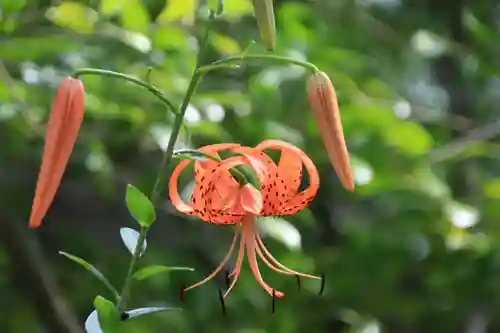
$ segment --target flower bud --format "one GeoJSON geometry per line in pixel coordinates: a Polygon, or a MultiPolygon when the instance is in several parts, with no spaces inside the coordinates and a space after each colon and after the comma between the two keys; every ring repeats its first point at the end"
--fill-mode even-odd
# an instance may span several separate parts
{"type": "Polygon", "coordinates": [[[344,137],[337,99],[334,87],[328,76],[322,72],[317,72],[310,77],[307,83],[308,99],[318,126],[320,134],[332,165],[342,184],[347,190],[354,191],[354,183],[352,173],[350,167],[349,157],[344,137]]]}
{"type": "Polygon", "coordinates": [[[265,46],[269,51],[273,51],[275,49],[276,39],[276,34],[275,19],[273,5],[273,0],[253,0],[254,7],[254,11],[261,37],[263,42],[265,46]]]}
{"type": "Polygon", "coordinates": [[[84,112],[84,87],[81,81],[67,76],[60,84],[54,101],[46,128],[45,143],[42,157],[42,161],[35,192],[29,224],[30,229],[39,227],[55,196],[78,135],[79,129],[83,120],[84,112]]]}

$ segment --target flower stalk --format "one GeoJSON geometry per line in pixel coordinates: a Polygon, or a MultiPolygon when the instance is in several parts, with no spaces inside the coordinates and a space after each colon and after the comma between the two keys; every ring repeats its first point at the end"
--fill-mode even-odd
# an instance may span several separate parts
{"type": "MultiPolygon", "coordinates": [[[[203,74],[198,71],[201,66],[201,62],[207,47],[208,36],[212,26],[212,22],[215,16],[215,12],[210,12],[209,21],[208,20],[206,31],[202,41],[195,68],[179,111],[176,115],[172,131],[158,171],[157,175],[150,197],[151,202],[155,205],[163,189],[165,170],[172,161],[174,146],[180,132],[185,114],[190,101],[196,90],[203,74]]],[[[120,299],[116,306],[118,313],[120,313],[125,309],[127,300],[129,296],[131,289],[132,276],[139,258],[145,240],[149,229],[148,227],[142,227],[140,233],[134,253],[130,262],[126,278],[120,295],[120,299]]]]}

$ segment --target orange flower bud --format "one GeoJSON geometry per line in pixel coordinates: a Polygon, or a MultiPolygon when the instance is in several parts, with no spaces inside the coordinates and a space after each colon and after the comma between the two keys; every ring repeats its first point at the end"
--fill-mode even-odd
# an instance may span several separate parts
{"type": "Polygon", "coordinates": [[[84,112],[84,87],[81,81],[70,77],[65,77],[62,81],[59,86],[57,94],[53,103],[49,119],[46,128],[45,144],[42,157],[42,161],[35,192],[29,224],[30,229],[39,227],[55,196],[78,135],[79,129],[83,120],[84,112]]]}
{"type": "Polygon", "coordinates": [[[253,0],[254,7],[254,11],[261,37],[263,42],[265,46],[269,51],[273,51],[275,49],[276,39],[276,32],[274,11],[273,4],[273,0],[253,0]]]}
{"type": "Polygon", "coordinates": [[[354,183],[352,173],[350,167],[349,157],[344,137],[337,99],[336,93],[332,83],[328,76],[322,72],[317,72],[309,78],[307,85],[309,103],[311,107],[331,163],[335,170],[343,186],[350,191],[354,191],[354,183]]]}

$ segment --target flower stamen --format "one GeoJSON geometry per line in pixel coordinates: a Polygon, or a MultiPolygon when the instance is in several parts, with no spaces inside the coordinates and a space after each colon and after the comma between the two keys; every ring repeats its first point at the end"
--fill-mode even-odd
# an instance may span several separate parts
{"type": "Polygon", "coordinates": [[[258,244],[264,253],[269,259],[272,263],[280,268],[284,271],[283,274],[302,276],[303,277],[315,279],[321,279],[321,277],[306,274],[302,273],[292,270],[281,264],[278,260],[274,258],[270,252],[265,246],[262,240],[258,234],[256,232],[255,236],[258,244]]]}
{"type": "Polygon", "coordinates": [[[246,238],[245,242],[247,252],[248,262],[253,274],[259,283],[269,295],[273,296],[274,293],[276,298],[280,298],[284,297],[284,293],[277,291],[269,286],[263,279],[260,273],[258,265],[256,258],[256,248],[257,244],[253,235],[255,234],[254,231],[253,221],[251,222],[247,220],[243,222],[243,237],[246,238]]]}
{"type": "Polygon", "coordinates": [[[242,237],[240,237],[240,246],[238,252],[238,256],[236,262],[235,267],[231,275],[233,275],[232,281],[224,295],[224,298],[229,294],[234,287],[238,279],[241,269],[242,264],[244,259],[245,247],[245,238],[242,234],[242,237]]]}
{"type": "Polygon", "coordinates": [[[222,291],[219,287],[218,292],[219,300],[220,302],[223,315],[226,316],[226,309],[223,294],[222,296],[222,291]]]}
{"type": "Polygon", "coordinates": [[[215,277],[220,270],[225,267],[225,266],[232,255],[233,254],[236,243],[237,238],[240,233],[240,228],[238,224],[237,223],[235,233],[230,247],[225,257],[217,268],[207,277],[203,280],[185,289],[184,290],[184,291],[188,291],[204,284],[215,277]]]}

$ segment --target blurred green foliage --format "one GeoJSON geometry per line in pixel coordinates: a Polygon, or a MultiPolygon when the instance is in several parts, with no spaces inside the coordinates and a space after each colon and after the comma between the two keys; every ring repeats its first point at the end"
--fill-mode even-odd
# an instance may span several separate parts
{"type": "MultiPolygon", "coordinates": [[[[305,1],[276,0],[277,54],[308,60],[330,75],[338,93],[345,132],[357,185],[355,195],[343,190],[329,164],[304,94],[307,74],[302,68],[262,62],[245,63],[241,68],[216,71],[206,75],[186,114],[190,135],[183,134],[176,147],[191,148],[226,141],[252,145],[269,138],[283,139],[304,148],[321,170],[321,191],[309,210],[284,219],[262,219],[261,225],[267,246],[283,264],[300,271],[327,274],[325,295],[317,297],[318,282],[305,280],[299,293],[295,280],[261,268],[270,284],[288,295],[271,315],[270,297],[259,287],[247,267],[227,301],[228,318],[222,317],[216,289],[224,284],[223,278],[188,292],[184,311],[159,313],[130,321],[126,332],[197,332],[282,333],[304,332],[390,333],[499,332],[500,322],[494,314],[500,306],[500,178],[497,111],[500,67],[498,63],[499,1],[417,0],[367,0],[305,1]]],[[[130,258],[120,239],[119,227],[137,227],[125,205],[126,185],[131,183],[149,193],[171,128],[172,114],[147,91],[111,78],[93,76],[83,77],[87,96],[86,119],[59,193],[41,229],[27,233],[27,221],[43,145],[44,123],[59,80],[79,67],[94,67],[123,72],[145,79],[150,65],[153,69],[148,78],[174,102],[180,104],[196,61],[199,37],[207,17],[207,3],[196,0],[91,0],[85,1],[15,0],[0,3],[0,328],[1,332],[63,332],[62,321],[43,291],[66,301],[66,316],[74,313],[80,326],[93,309],[93,299],[108,292],[94,277],[57,254],[60,249],[88,260],[120,287],[130,258]],[[55,280],[55,290],[47,276],[55,280]]],[[[135,283],[130,306],[180,305],[179,286],[201,280],[220,262],[230,242],[232,228],[212,226],[180,215],[170,206],[166,193],[157,208],[157,218],[141,265],[190,266],[197,271],[159,274],[135,283]]],[[[210,37],[207,61],[238,54],[249,47],[251,52],[265,52],[252,13],[251,0],[224,0],[224,13],[218,18],[210,37]]],[[[188,188],[191,180],[186,172],[181,185],[188,188]]]]}

